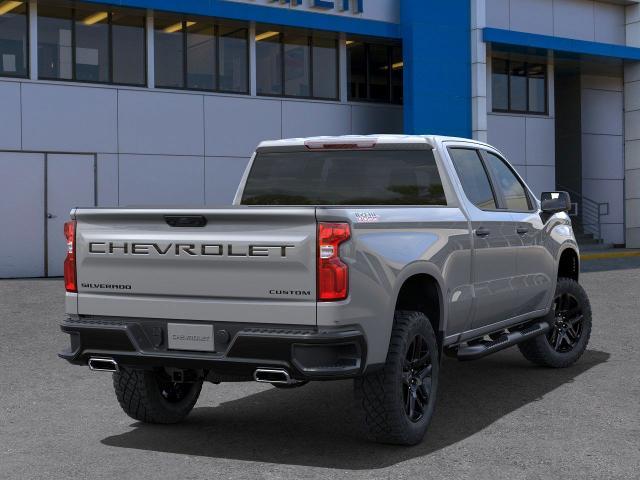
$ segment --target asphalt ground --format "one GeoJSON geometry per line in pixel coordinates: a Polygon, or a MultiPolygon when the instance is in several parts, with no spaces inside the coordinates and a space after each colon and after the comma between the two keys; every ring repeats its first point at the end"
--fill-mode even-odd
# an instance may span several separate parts
{"type": "Polygon", "coordinates": [[[254,383],[206,384],[197,406],[184,424],[154,427],[133,421],[120,410],[113,392],[110,374],[89,372],[88,368],[70,366],[55,355],[68,341],[57,326],[63,315],[63,283],[59,280],[0,280],[0,479],[190,479],[213,478],[238,479],[392,478],[433,479],[640,479],[640,258],[621,259],[584,261],[582,280],[590,296],[594,314],[594,329],[587,351],[579,363],[567,369],[555,370],[528,365],[515,347],[475,362],[461,363],[448,358],[444,361],[437,407],[432,425],[423,443],[411,448],[378,445],[364,441],[352,403],[352,382],[313,383],[298,389],[284,391],[254,383]]]}

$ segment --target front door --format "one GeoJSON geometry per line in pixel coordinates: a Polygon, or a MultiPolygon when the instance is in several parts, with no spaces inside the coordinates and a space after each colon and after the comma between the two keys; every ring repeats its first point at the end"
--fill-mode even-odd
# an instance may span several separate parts
{"type": "Polygon", "coordinates": [[[507,164],[505,160],[495,153],[487,150],[482,150],[482,154],[495,186],[502,198],[504,208],[511,213],[514,224],[510,233],[512,243],[516,248],[516,259],[517,275],[513,283],[514,292],[517,303],[515,314],[519,315],[528,314],[546,308],[550,301],[550,287],[556,275],[556,269],[554,257],[548,248],[544,244],[544,239],[546,235],[544,231],[545,226],[540,216],[536,201],[512,168],[507,164]]]}
{"type": "Polygon", "coordinates": [[[96,155],[84,154],[46,154],[46,238],[47,244],[45,252],[46,256],[45,263],[47,276],[63,276],[63,264],[66,253],[66,243],[63,232],[63,225],[69,218],[70,211],[76,207],[96,207],[95,175],[96,165],[96,155]]]}

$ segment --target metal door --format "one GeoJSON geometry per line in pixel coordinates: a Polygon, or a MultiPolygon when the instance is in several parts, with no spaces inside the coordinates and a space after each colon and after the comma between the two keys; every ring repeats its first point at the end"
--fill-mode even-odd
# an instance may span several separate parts
{"type": "Polygon", "coordinates": [[[76,207],[96,207],[96,156],[91,154],[47,154],[45,162],[46,232],[45,266],[47,276],[63,276],[63,264],[66,252],[66,243],[63,232],[63,225],[69,218],[70,211],[76,207]]]}

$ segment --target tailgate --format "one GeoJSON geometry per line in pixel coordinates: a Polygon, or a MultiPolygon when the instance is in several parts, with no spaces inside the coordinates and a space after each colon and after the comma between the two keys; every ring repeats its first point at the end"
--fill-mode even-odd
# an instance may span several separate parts
{"type": "Polygon", "coordinates": [[[194,210],[140,209],[94,209],[77,211],[76,243],[79,314],[214,321],[311,325],[316,323],[316,225],[314,208],[260,208],[232,207],[220,209],[194,210]],[[193,227],[193,222],[207,224],[193,227]],[[190,226],[170,226],[177,223],[190,226]]]}

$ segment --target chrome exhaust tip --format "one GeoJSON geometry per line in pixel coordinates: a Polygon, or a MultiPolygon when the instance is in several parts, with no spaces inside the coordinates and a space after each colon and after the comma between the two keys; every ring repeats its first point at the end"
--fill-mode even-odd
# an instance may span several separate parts
{"type": "Polygon", "coordinates": [[[93,371],[110,372],[117,372],[119,369],[116,361],[110,358],[99,358],[93,357],[89,359],[88,364],[89,368],[93,371]]]}
{"type": "Polygon", "coordinates": [[[287,370],[283,369],[259,368],[254,371],[254,380],[261,383],[280,384],[292,384],[297,382],[292,380],[287,370]]]}

